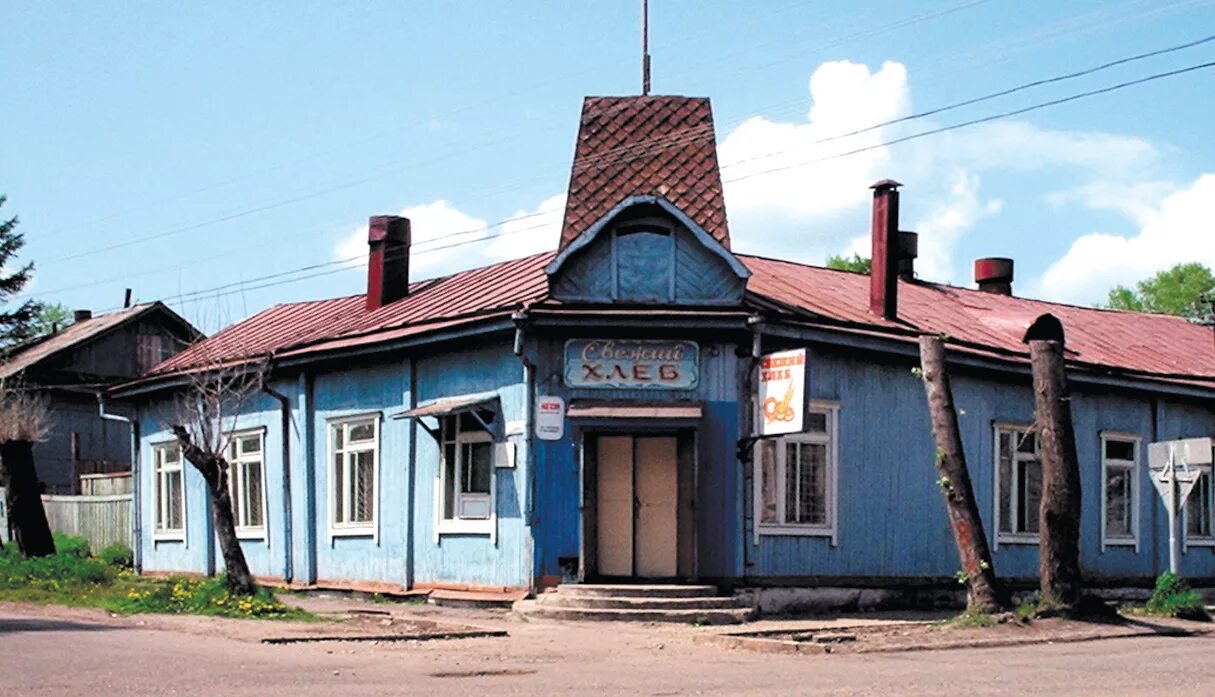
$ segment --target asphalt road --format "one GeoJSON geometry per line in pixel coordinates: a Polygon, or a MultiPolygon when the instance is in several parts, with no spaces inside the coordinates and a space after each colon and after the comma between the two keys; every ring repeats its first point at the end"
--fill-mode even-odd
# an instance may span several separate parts
{"type": "Polygon", "coordinates": [[[1215,695],[1215,672],[1210,657],[1215,644],[1208,638],[1145,638],[999,649],[928,651],[894,654],[794,656],[733,651],[689,642],[686,628],[514,623],[509,638],[377,645],[342,643],[274,646],[187,631],[125,626],[90,618],[86,610],[74,617],[40,615],[38,609],[0,609],[0,696],[117,695],[294,695],[605,695],[968,695],[1215,695]]]}

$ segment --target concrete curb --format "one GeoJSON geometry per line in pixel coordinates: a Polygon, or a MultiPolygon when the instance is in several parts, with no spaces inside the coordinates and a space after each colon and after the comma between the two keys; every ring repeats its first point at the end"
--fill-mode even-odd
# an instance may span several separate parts
{"type": "MultiPolygon", "coordinates": [[[[1215,628],[1190,630],[1181,628],[1161,627],[1152,629],[1133,629],[1122,633],[1093,632],[1059,636],[1048,636],[983,640],[970,639],[929,644],[906,643],[908,644],[866,647],[862,644],[834,645],[772,639],[743,633],[721,634],[706,633],[693,636],[693,642],[764,653],[807,654],[828,654],[893,653],[919,651],[950,650],[972,648],[994,648],[1055,643],[1077,643],[1129,638],[1159,636],[1164,637],[1200,637],[1215,633],[1215,628]]],[[[873,628],[869,627],[831,627],[832,632],[873,628]]]]}

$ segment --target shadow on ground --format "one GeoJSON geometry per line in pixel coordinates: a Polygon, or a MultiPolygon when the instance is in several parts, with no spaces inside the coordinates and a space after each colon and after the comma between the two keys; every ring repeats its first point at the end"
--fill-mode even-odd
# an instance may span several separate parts
{"type": "Polygon", "coordinates": [[[0,618],[0,634],[5,634],[25,632],[93,631],[109,631],[115,628],[106,625],[57,620],[34,618],[0,618]]]}

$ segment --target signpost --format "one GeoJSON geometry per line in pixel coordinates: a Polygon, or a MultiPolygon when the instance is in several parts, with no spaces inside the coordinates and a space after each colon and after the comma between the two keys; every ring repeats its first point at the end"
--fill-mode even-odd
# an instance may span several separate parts
{"type": "Polygon", "coordinates": [[[761,437],[803,432],[806,428],[805,421],[807,402],[806,349],[799,349],[768,354],[761,357],[757,387],[757,402],[759,409],[757,435],[761,437]]]}
{"type": "Polygon", "coordinates": [[[1149,444],[1149,465],[1153,484],[1164,500],[1169,521],[1169,570],[1175,574],[1180,574],[1180,545],[1179,514],[1182,506],[1197,483],[1201,472],[1199,467],[1210,468],[1213,457],[1212,438],[1192,438],[1154,443],[1149,444]]]}

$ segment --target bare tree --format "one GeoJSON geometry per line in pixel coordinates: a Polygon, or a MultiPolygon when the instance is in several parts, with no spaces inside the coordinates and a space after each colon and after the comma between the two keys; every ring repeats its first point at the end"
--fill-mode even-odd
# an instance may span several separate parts
{"type": "Polygon", "coordinates": [[[1040,512],[1040,595],[1045,609],[1062,614],[1074,614],[1080,610],[1082,576],[1079,559],[1080,522],[1082,502],[1080,476],[1064,358],[1065,338],[1062,323],[1053,315],[1043,314],[1031,326],[1024,337],[1030,348],[1035,399],[1035,427],[1039,438],[1042,475],[1042,492],[1040,512]]]}
{"type": "Polygon", "coordinates": [[[936,467],[943,496],[969,593],[968,608],[983,612],[996,612],[1009,601],[998,581],[967,468],[950,384],[945,364],[945,349],[942,337],[925,335],[920,338],[922,373],[937,450],[936,467]]]}
{"type": "Polygon", "coordinates": [[[269,368],[269,362],[231,366],[217,363],[190,374],[188,388],[177,398],[171,429],[181,448],[183,456],[202,476],[207,486],[214,526],[226,569],[228,589],[235,594],[253,594],[257,589],[257,585],[250,572],[237,535],[230,485],[230,466],[227,458],[232,434],[251,399],[262,390],[269,368]]]}
{"type": "Polygon", "coordinates": [[[49,407],[45,397],[16,386],[0,383],[0,473],[5,487],[9,529],[23,554],[28,557],[52,555],[56,551],[41,498],[41,486],[38,479],[32,452],[33,443],[42,440],[49,430],[49,407]]]}

